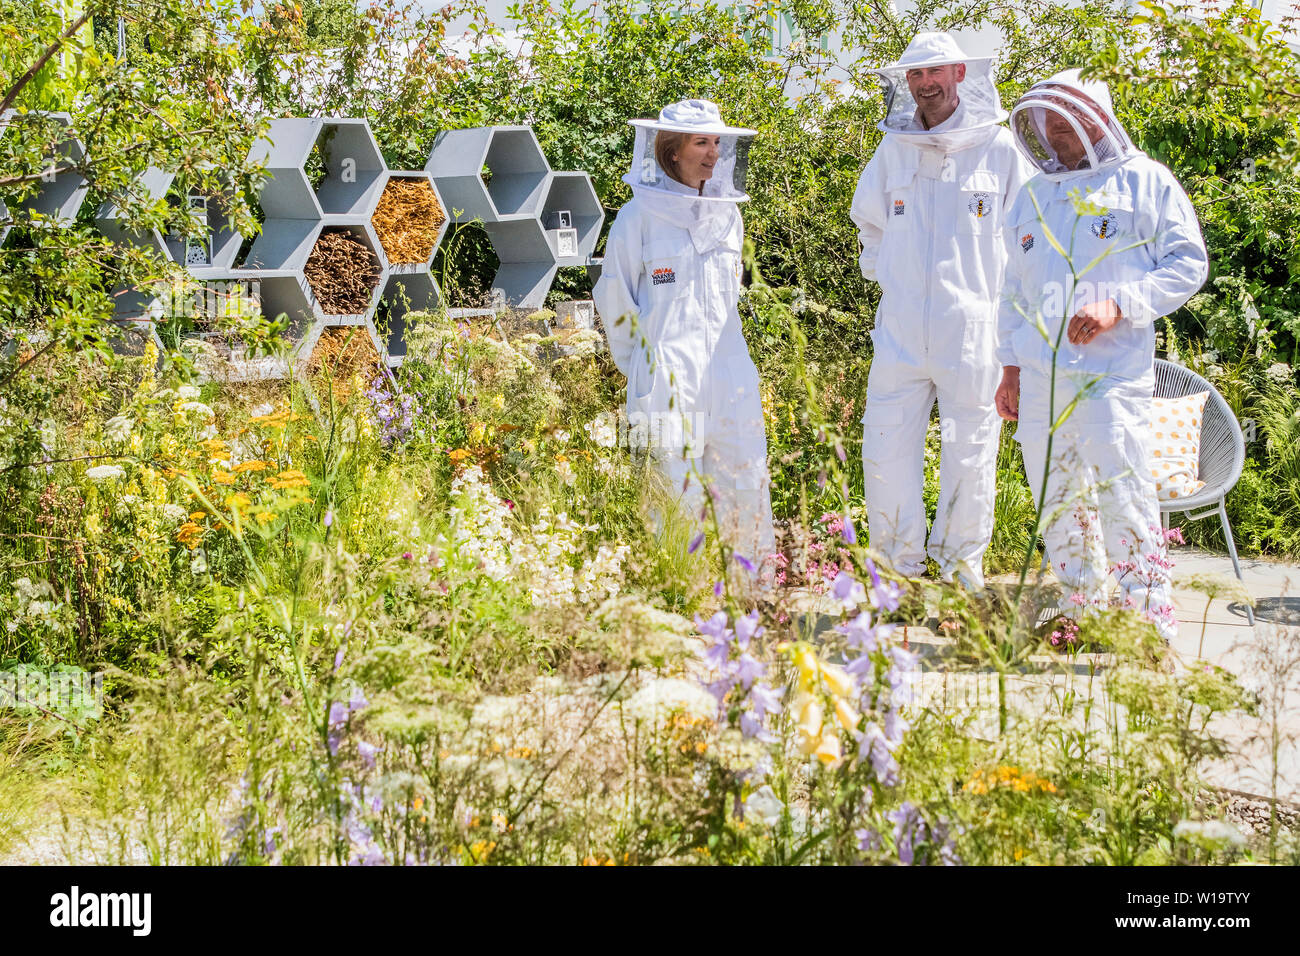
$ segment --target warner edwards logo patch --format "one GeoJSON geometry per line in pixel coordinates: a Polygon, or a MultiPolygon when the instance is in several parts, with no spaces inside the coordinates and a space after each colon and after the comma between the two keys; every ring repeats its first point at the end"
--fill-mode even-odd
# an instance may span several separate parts
{"type": "Polygon", "coordinates": [[[672,268],[666,267],[654,269],[651,277],[653,285],[657,285],[671,284],[676,282],[676,277],[675,272],[672,268]]]}
{"type": "Polygon", "coordinates": [[[1021,237],[1020,243],[1023,251],[1026,253],[1031,250],[1034,244],[1034,237],[1032,233],[1027,233],[1021,237]]]}

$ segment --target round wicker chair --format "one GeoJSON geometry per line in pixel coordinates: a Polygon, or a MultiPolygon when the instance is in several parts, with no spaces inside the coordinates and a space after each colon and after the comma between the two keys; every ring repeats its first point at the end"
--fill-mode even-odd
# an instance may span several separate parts
{"type": "MultiPolygon", "coordinates": [[[[1209,381],[1189,369],[1161,359],[1155,359],[1155,397],[1176,398],[1205,391],[1209,393],[1202,418],[1201,439],[1197,477],[1206,484],[1197,494],[1185,499],[1160,502],[1162,522],[1167,526],[1170,513],[1185,513],[1187,520],[1197,520],[1217,515],[1221,523],[1229,554],[1238,579],[1242,581],[1242,573],[1225,505],[1226,494],[1240,478],[1244,466],[1245,444],[1243,433],[1228,403],[1209,381]]],[[[1253,610],[1248,603],[1246,609],[1249,622],[1255,624],[1253,610]]]]}

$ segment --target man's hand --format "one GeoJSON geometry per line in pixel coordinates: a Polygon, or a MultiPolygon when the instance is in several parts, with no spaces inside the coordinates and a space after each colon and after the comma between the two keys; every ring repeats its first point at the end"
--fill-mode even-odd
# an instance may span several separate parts
{"type": "Polygon", "coordinates": [[[1097,337],[1114,327],[1122,319],[1122,313],[1117,303],[1112,298],[1104,301],[1091,304],[1081,309],[1071,318],[1067,331],[1069,341],[1074,345],[1088,344],[1095,341],[1097,337]]]}
{"type": "Polygon", "coordinates": [[[1017,421],[1020,392],[1020,368],[1013,366],[1003,367],[1002,379],[996,391],[995,400],[996,409],[1001,418],[1011,421],[1017,421]]]}

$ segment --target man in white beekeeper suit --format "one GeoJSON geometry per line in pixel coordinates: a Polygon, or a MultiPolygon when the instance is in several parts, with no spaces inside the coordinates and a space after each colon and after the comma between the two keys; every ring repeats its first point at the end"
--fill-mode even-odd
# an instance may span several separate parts
{"type": "Polygon", "coordinates": [[[967,57],[947,33],[919,33],[896,64],[876,71],[884,88],[886,116],[879,126],[886,133],[858,182],[850,213],[861,235],[861,273],[881,286],[864,418],[863,455],[866,506],[871,546],[908,577],[924,573],[927,550],[926,517],[922,496],[925,439],[935,399],[939,405],[941,448],[938,506],[927,549],[946,581],[958,577],[970,588],[983,587],[983,558],[992,533],[1000,423],[993,401],[1000,370],[995,358],[996,318],[1006,254],[1003,233],[1005,211],[1031,171],[1005,127],[989,58],[967,57]]]}
{"type": "Polygon", "coordinates": [[[1177,631],[1168,579],[1169,567],[1150,455],[1155,319],[1179,308],[1203,285],[1208,272],[1208,258],[1194,208],[1172,172],[1136,148],[1116,118],[1106,85],[1080,81],[1078,70],[1068,70],[1032,87],[1013,107],[1011,126],[1019,145],[1040,170],[1015,201],[1008,218],[1005,296],[998,320],[998,358],[1004,369],[996,400],[1002,417],[1018,421],[1016,433],[1036,502],[1042,495],[1047,553],[1071,600],[1065,603],[1072,616],[1106,605],[1115,575],[1127,605],[1144,613],[1167,639],[1177,631]],[[1048,239],[1048,233],[1070,254],[1080,281],[1073,281],[1070,264],[1048,239]]]}
{"type": "MultiPolygon", "coordinates": [[[[616,365],[627,377],[628,425],[646,431],[653,461],[692,518],[710,523],[700,478],[710,486],[719,529],[740,559],[754,570],[775,551],[766,443],[758,376],[743,335],[738,309],[744,229],[738,205],[749,198],[745,191],[746,157],[753,130],[727,126],[714,103],[693,98],[666,106],[657,119],[630,120],[636,131],[632,169],[623,179],[632,187],[633,198],[621,208],[609,233],[601,276],[592,292],[616,365]]],[[[760,580],[769,580],[773,569],[769,564],[760,580]]]]}

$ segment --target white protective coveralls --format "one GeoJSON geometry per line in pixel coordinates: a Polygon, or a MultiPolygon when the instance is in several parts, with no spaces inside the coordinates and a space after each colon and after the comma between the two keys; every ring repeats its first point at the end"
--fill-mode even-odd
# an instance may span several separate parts
{"type": "Polygon", "coordinates": [[[602,271],[593,293],[616,366],[627,376],[627,413],[633,443],[648,439],[649,452],[674,493],[683,493],[682,506],[699,518],[703,510],[703,490],[692,470],[705,477],[712,488],[720,528],[737,553],[757,565],[775,550],[764,425],[758,374],[743,337],[738,305],[742,271],[743,224],[737,203],[748,199],[743,187],[750,130],[725,126],[714,103],[689,99],[662,109],[659,120],[631,120],[637,131],[632,171],[623,178],[632,188],[633,198],[619,211],[608,236],[602,271]],[[655,135],[665,130],[720,137],[719,158],[701,193],[669,177],[655,160],[655,135]]]}
{"type": "Polygon", "coordinates": [[[1011,124],[1020,147],[1040,169],[1012,206],[1006,233],[1008,256],[1004,299],[997,319],[999,363],[1021,369],[1017,435],[1036,502],[1047,478],[1043,504],[1047,553],[1070,598],[1066,611],[1072,615],[1108,603],[1112,574],[1118,579],[1127,605],[1143,611],[1168,638],[1176,629],[1168,585],[1169,570],[1157,496],[1148,461],[1155,339],[1154,320],[1181,307],[1207,279],[1207,254],[1193,206],[1170,170],[1135,148],[1115,116],[1106,85],[1081,81],[1075,69],[1033,86],[1013,108],[1011,124]],[[1062,329],[1080,308],[1112,298],[1122,313],[1117,325],[1075,345],[1062,329]],[[1067,169],[1049,142],[1046,126],[1050,112],[1067,119],[1086,151],[1078,169],[1067,169]],[[1096,260],[1074,286],[1067,261],[1046,238],[1048,228],[1080,272],[1096,260]],[[1049,428],[1077,397],[1080,401],[1053,434],[1048,469],[1049,428]],[[1076,189],[1093,206],[1078,209],[1069,194],[1076,189]],[[1056,397],[1050,395],[1055,345],[1056,397]]]}
{"type": "Polygon", "coordinates": [[[969,587],[983,587],[982,561],[992,533],[1000,423],[994,404],[999,369],[995,357],[996,317],[1006,253],[1003,240],[1004,212],[1032,170],[1014,146],[992,77],[990,58],[969,58],[946,33],[918,33],[897,64],[877,72],[885,87],[887,114],[880,127],[886,134],[860,177],[850,214],[860,233],[862,275],[879,283],[882,292],[872,334],[874,355],[868,379],[862,451],[870,544],[904,575],[915,576],[925,571],[926,519],[922,495],[925,438],[934,402],[938,398],[941,430],[940,491],[928,549],[947,581],[958,574],[969,587]],[[925,131],[905,79],[908,69],[954,63],[966,63],[965,79],[957,85],[959,104],[949,119],[925,131]]]}

